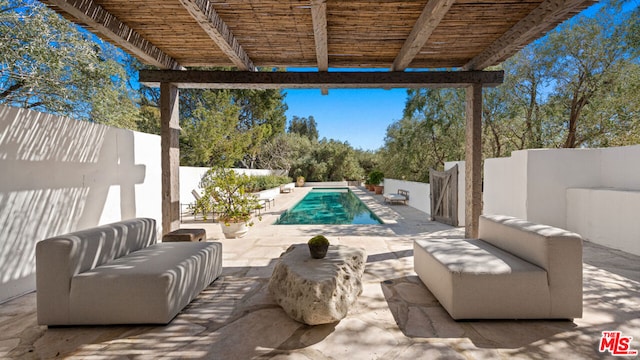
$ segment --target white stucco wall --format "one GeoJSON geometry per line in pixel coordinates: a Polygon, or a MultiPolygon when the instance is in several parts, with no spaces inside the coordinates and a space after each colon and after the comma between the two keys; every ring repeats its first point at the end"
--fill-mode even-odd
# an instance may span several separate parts
{"type": "Polygon", "coordinates": [[[413,207],[428,214],[431,212],[430,206],[430,185],[427,183],[407,181],[403,180],[391,179],[384,178],[384,193],[397,193],[398,188],[409,191],[409,198],[408,205],[413,207]]]}
{"type": "Polygon", "coordinates": [[[640,190],[640,145],[601,149],[601,163],[600,167],[601,171],[601,187],[608,187],[624,189],[640,190]]]}
{"type": "Polygon", "coordinates": [[[520,218],[526,219],[527,215],[526,206],[526,199],[527,173],[526,169],[527,151],[515,151],[510,158],[496,158],[486,159],[484,163],[483,204],[483,214],[501,214],[514,216],[520,218]]]}
{"type": "Polygon", "coordinates": [[[336,187],[348,187],[349,185],[350,184],[346,181],[338,181],[318,182],[310,182],[306,181],[304,184],[304,187],[323,187],[327,188],[336,187]]]}
{"type": "MultiPolygon", "coordinates": [[[[431,211],[431,195],[430,184],[426,183],[394,179],[390,179],[384,178],[384,193],[397,193],[398,189],[408,190],[410,197],[408,205],[413,207],[430,215],[431,211]]],[[[456,162],[446,162],[444,166],[445,170],[451,169],[454,165],[458,164],[458,226],[464,226],[465,222],[465,196],[465,161],[458,161],[456,162]]]]}
{"type": "Polygon", "coordinates": [[[567,229],[581,234],[584,238],[596,243],[628,252],[633,254],[640,255],[640,223],[638,219],[640,212],[640,191],[600,188],[594,189],[575,188],[567,190],[567,229]]]}
{"type": "MultiPolygon", "coordinates": [[[[189,204],[194,202],[195,198],[192,194],[192,190],[196,190],[199,194],[203,192],[199,185],[202,177],[210,168],[204,167],[193,167],[181,166],[180,169],[179,180],[180,184],[180,200],[181,204],[189,204]]],[[[260,176],[275,174],[280,173],[276,169],[276,171],[264,169],[242,169],[234,168],[233,170],[241,174],[260,176]]]]}
{"type": "Polygon", "coordinates": [[[640,209],[640,165],[640,145],[600,149],[538,149],[513,152],[511,158],[485,159],[484,176],[484,213],[510,215],[536,222],[564,228],[579,233],[587,240],[633,253],[640,253],[640,223],[636,219],[640,209]]]}
{"type": "Polygon", "coordinates": [[[527,220],[567,229],[566,218],[566,189],[576,187],[594,187],[601,186],[600,171],[601,163],[600,159],[601,151],[597,149],[540,149],[536,150],[528,150],[527,173],[527,220]]]}
{"type": "Polygon", "coordinates": [[[193,203],[195,199],[191,192],[195,190],[199,193],[203,192],[202,191],[199,186],[200,181],[202,177],[206,172],[210,168],[200,167],[189,167],[181,166],[180,169],[179,178],[180,200],[181,204],[188,204],[193,203]]]}
{"type": "Polygon", "coordinates": [[[161,225],[161,182],[160,137],[78,121],[22,109],[0,106],[0,225],[0,302],[35,289],[35,243],[45,238],[106,223],[134,217],[152,217],[161,225]]]}

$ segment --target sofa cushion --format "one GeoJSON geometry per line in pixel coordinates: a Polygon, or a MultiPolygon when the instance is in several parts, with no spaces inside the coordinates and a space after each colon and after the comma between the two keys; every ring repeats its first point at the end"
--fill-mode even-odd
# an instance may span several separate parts
{"type": "Polygon", "coordinates": [[[199,243],[161,243],[139,250],[90,270],[76,275],[72,278],[70,293],[70,324],[78,324],[167,323],[201,291],[220,275],[222,267],[222,244],[213,242],[201,242],[199,243]]]}
{"type": "Polygon", "coordinates": [[[481,240],[444,239],[416,240],[414,244],[414,266],[416,273],[454,319],[493,318],[544,318],[550,316],[550,298],[547,280],[547,272],[543,269],[481,240]]]}

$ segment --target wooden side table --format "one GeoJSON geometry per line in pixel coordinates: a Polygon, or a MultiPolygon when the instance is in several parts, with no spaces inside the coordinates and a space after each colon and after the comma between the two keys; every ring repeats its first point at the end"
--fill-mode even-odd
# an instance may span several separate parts
{"type": "Polygon", "coordinates": [[[181,229],[175,230],[164,235],[161,242],[195,242],[206,241],[206,233],[205,229],[199,228],[194,229],[181,229]]]}

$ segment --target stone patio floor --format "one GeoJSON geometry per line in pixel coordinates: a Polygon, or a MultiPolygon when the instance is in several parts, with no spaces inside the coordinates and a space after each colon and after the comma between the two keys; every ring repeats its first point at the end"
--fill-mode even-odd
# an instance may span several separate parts
{"type": "Polygon", "coordinates": [[[168,326],[118,326],[46,327],[37,325],[35,292],[0,305],[0,358],[16,359],[65,358],[90,359],[314,359],[562,359],[589,359],[614,357],[597,351],[602,331],[621,331],[623,336],[632,336],[631,349],[640,350],[640,257],[585,242],[584,247],[584,316],[574,321],[453,321],[413,271],[412,240],[419,238],[463,238],[463,230],[428,221],[425,214],[408,206],[383,204],[381,197],[355,188],[361,198],[388,223],[383,225],[362,225],[314,226],[272,225],[280,213],[297,202],[310,189],[297,187],[293,193],[283,194],[276,199],[276,205],[267,210],[245,238],[224,240],[218,224],[185,222],[182,227],[206,227],[209,241],[223,242],[223,274],[187,307],[168,326]],[[277,258],[291,243],[303,243],[315,234],[325,234],[333,243],[365,248],[368,256],[364,278],[364,291],[346,318],[334,324],[310,326],[293,321],[274,303],[267,290],[268,281],[277,258]]]}

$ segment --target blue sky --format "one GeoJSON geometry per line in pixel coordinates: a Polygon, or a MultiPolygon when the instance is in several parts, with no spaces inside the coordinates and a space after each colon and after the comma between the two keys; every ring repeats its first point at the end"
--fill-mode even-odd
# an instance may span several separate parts
{"type": "Polygon", "coordinates": [[[304,117],[313,116],[316,121],[320,139],[324,137],[341,141],[347,141],[351,146],[365,150],[375,150],[383,146],[387,127],[392,123],[401,118],[407,96],[406,89],[379,90],[375,89],[329,89],[329,95],[322,95],[319,89],[291,90],[285,90],[286,95],[285,101],[288,106],[286,114],[289,121],[293,116],[304,117]]]}

